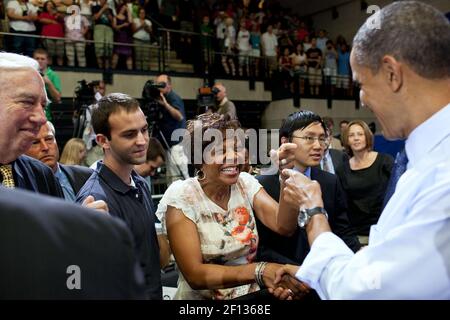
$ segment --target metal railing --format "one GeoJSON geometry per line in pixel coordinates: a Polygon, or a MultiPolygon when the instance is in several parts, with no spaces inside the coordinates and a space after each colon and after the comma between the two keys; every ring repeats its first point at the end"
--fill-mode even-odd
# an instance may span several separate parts
{"type": "MultiPolygon", "coordinates": [[[[168,72],[178,72],[173,67],[169,69],[173,62],[173,52],[177,52],[177,57],[185,64],[192,67],[191,71],[183,71],[199,77],[213,79],[221,77],[234,79],[238,77],[252,81],[259,80],[268,80],[279,73],[278,61],[270,63],[273,58],[269,59],[264,56],[245,55],[234,52],[226,52],[215,50],[218,46],[218,41],[215,37],[194,32],[177,30],[165,28],[156,21],[152,20],[159,27],[156,33],[158,44],[142,44],[115,42],[100,42],[92,40],[83,40],[77,41],[67,38],[59,38],[8,32],[0,32],[4,39],[17,36],[24,37],[31,37],[39,39],[51,39],[67,43],[85,43],[85,45],[103,46],[104,50],[114,53],[114,47],[121,46],[131,47],[135,50],[145,48],[157,54],[157,69],[150,69],[159,73],[168,72]],[[189,44],[185,41],[183,48],[180,43],[180,36],[190,38],[189,44]],[[182,61],[185,56],[193,56],[193,61],[182,61]]],[[[320,89],[321,95],[327,97],[334,95],[334,83],[340,78],[335,76],[327,76],[322,74],[320,89]]],[[[309,84],[311,76],[306,73],[306,75],[292,76],[284,75],[287,81],[296,83],[293,86],[297,87],[297,82],[309,84]]],[[[306,96],[308,92],[293,92],[293,95],[306,96]]],[[[273,81],[265,81],[274,87],[278,84],[273,81]]],[[[151,55],[148,60],[154,62],[155,57],[151,55]]],[[[346,96],[353,97],[351,89],[346,96]]],[[[348,81],[351,88],[351,77],[348,81]]]]}

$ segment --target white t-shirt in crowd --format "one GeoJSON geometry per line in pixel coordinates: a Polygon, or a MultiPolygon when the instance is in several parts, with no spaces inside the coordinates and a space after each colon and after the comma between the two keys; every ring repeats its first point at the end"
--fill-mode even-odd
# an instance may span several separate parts
{"type": "MultiPolygon", "coordinates": [[[[37,7],[30,3],[19,4],[18,0],[13,0],[8,2],[7,7],[7,11],[13,8],[15,15],[23,16],[24,11],[27,11],[29,16],[31,14],[36,15],[38,11],[37,7]]],[[[16,31],[29,32],[36,31],[36,27],[33,21],[13,20],[9,19],[9,23],[10,27],[16,31]]]]}
{"type": "Polygon", "coordinates": [[[272,34],[267,33],[269,32],[265,32],[262,36],[262,41],[264,53],[265,56],[274,57],[272,56],[277,56],[276,49],[276,48],[278,44],[276,36],[272,33],[272,34]]]}
{"type": "MultiPolygon", "coordinates": [[[[139,29],[138,31],[133,34],[133,38],[144,41],[150,41],[150,35],[147,31],[143,29],[139,29]]],[[[134,17],[133,22],[137,28],[141,27],[142,24],[140,19],[139,18],[135,18],[134,17]]],[[[152,25],[152,23],[147,19],[145,19],[144,22],[147,26],[151,27],[152,25]]]]}

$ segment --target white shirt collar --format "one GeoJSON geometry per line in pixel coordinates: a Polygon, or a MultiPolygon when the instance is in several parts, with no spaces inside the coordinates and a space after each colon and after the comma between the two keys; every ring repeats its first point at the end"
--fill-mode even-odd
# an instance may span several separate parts
{"type": "Polygon", "coordinates": [[[408,159],[408,168],[412,167],[420,161],[422,157],[430,153],[430,151],[438,145],[444,138],[450,134],[449,126],[450,120],[450,103],[421,124],[412,131],[406,141],[405,148],[408,159]]]}

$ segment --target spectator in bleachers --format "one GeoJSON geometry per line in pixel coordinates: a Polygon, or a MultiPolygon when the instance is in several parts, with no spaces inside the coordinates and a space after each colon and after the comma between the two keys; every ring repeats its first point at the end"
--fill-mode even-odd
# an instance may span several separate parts
{"type": "Polygon", "coordinates": [[[224,52],[225,32],[226,28],[225,23],[226,16],[224,12],[220,11],[214,20],[214,24],[216,27],[217,50],[217,52],[224,52]]]}
{"type": "MultiPolygon", "coordinates": [[[[45,37],[49,37],[64,38],[64,15],[58,12],[57,12],[55,4],[53,1],[46,1],[43,7],[43,11],[39,15],[39,22],[42,24],[41,35],[45,37]]],[[[44,38],[44,44],[47,50],[48,56],[48,64],[52,65],[53,57],[56,56],[56,62],[58,66],[62,66],[64,61],[64,40],[44,38]]]]}
{"type": "Polygon", "coordinates": [[[210,19],[208,15],[204,15],[202,18],[202,23],[200,27],[200,34],[201,32],[200,40],[201,48],[203,52],[203,56],[204,68],[205,71],[209,71],[210,64],[212,63],[213,59],[213,51],[212,42],[213,30],[211,26],[210,25],[210,19]]]}
{"type": "MultiPolygon", "coordinates": [[[[8,31],[6,16],[6,12],[5,5],[3,0],[0,0],[0,32],[4,32],[8,31]]],[[[6,39],[3,34],[0,34],[0,48],[2,51],[7,49],[6,39]]]]}
{"type": "Polygon", "coordinates": [[[89,29],[90,23],[86,16],[81,14],[79,15],[75,11],[70,15],[68,15],[64,18],[65,22],[65,36],[66,40],[65,45],[67,61],[68,66],[73,67],[75,66],[75,57],[79,67],[86,67],[86,52],[85,54],[86,43],[83,41],[86,39],[86,35],[89,29]]]}
{"type": "Polygon", "coordinates": [[[92,6],[94,5],[94,1],[90,0],[78,0],[74,1],[79,5],[80,9],[80,14],[84,16],[88,19],[91,24],[92,22],[92,6]]]}
{"type": "Polygon", "coordinates": [[[251,64],[254,71],[254,75],[257,77],[259,74],[259,65],[261,53],[261,34],[259,28],[259,24],[255,23],[252,24],[252,29],[250,35],[251,50],[252,64],[251,64]]]}
{"type": "Polygon", "coordinates": [[[384,197],[394,161],[393,157],[389,155],[373,151],[373,135],[365,122],[360,120],[356,120],[349,123],[347,128],[344,132],[343,139],[344,146],[347,152],[351,157],[348,163],[344,163],[342,167],[337,169],[336,173],[339,177],[343,187],[347,194],[349,209],[349,218],[353,228],[359,237],[362,244],[367,244],[370,227],[377,223],[379,217],[382,211],[382,205],[384,197]]]}
{"type": "Polygon", "coordinates": [[[298,42],[304,42],[305,37],[310,35],[307,29],[306,25],[304,21],[301,21],[298,29],[296,32],[296,38],[298,42]]]}
{"type": "Polygon", "coordinates": [[[19,35],[12,36],[11,43],[11,51],[18,53],[23,53],[31,57],[36,46],[36,38],[28,37],[28,35],[35,35],[36,29],[35,21],[38,21],[38,8],[25,0],[10,0],[7,4],[7,15],[9,19],[10,32],[15,33],[23,34],[23,37],[19,35]]]}
{"type": "Polygon", "coordinates": [[[312,38],[311,44],[311,48],[306,51],[307,56],[308,60],[308,77],[310,89],[310,95],[319,95],[319,90],[322,83],[322,51],[316,47],[316,38],[312,38]]]}
{"type": "MultiPolygon", "coordinates": [[[[305,82],[307,78],[307,64],[308,66],[307,56],[304,50],[302,43],[297,44],[296,49],[290,56],[294,75],[299,77],[299,91],[302,96],[305,91],[305,82]]],[[[291,91],[294,92],[294,88],[292,86],[291,91]]],[[[294,83],[291,84],[294,85],[294,83]]]]}
{"type": "Polygon", "coordinates": [[[139,17],[133,19],[132,29],[134,33],[133,37],[135,57],[135,65],[137,70],[150,71],[150,59],[151,51],[149,47],[144,47],[151,44],[152,24],[146,17],[146,12],[144,8],[139,8],[139,17]]]}
{"type": "Polygon", "coordinates": [[[350,58],[350,53],[348,49],[348,45],[344,43],[338,49],[338,74],[336,87],[340,89],[341,88],[343,89],[346,95],[351,95],[350,88],[351,79],[350,58]]]}
{"type": "Polygon", "coordinates": [[[280,30],[278,38],[278,45],[280,48],[281,52],[284,52],[284,49],[287,48],[291,49],[295,46],[294,45],[290,38],[287,30],[280,30]]]}
{"type": "Polygon", "coordinates": [[[272,75],[273,71],[275,71],[277,67],[277,54],[278,44],[276,36],[273,33],[272,25],[269,25],[266,32],[262,36],[261,43],[263,51],[263,55],[266,60],[267,71],[270,77],[272,75]]]}
{"type": "Polygon", "coordinates": [[[308,35],[304,38],[303,42],[300,42],[303,44],[305,52],[307,52],[312,46],[311,41],[309,35],[308,35]]]}
{"type": "Polygon", "coordinates": [[[77,165],[86,166],[86,160],[87,150],[85,142],[79,138],[72,138],[67,141],[63,149],[61,156],[60,163],[68,165],[77,165]]]}
{"type": "Polygon", "coordinates": [[[251,54],[250,35],[249,31],[247,30],[245,21],[243,19],[240,24],[240,29],[238,33],[237,40],[237,45],[239,52],[239,76],[243,76],[245,71],[245,75],[249,76],[249,55],[251,54]]]}
{"type": "Polygon", "coordinates": [[[326,44],[326,48],[324,52],[324,61],[325,59],[324,70],[325,84],[329,92],[332,96],[334,95],[337,78],[337,64],[338,54],[335,49],[332,41],[328,40],[326,44]]]}
{"type": "Polygon", "coordinates": [[[283,80],[284,85],[285,89],[288,89],[290,84],[290,79],[293,74],[291,55],[291,53],[289,47],[285,47],[283,51],[283,53],[280,57],[278,63],[280,73],[283,80]]]}
{"type": "Polygon", "coordinates": [[[114,37],[114,33],[112,28],[113,20],[114,15],[112,10],[107,3],[106,0],[99,0],[98,4],[97,4],[92,7],[92,11],[94,23],[94,33],[95,49],[97,60],[97,64],[99,68],[109,68],[112,51],[112,45],[114,37]]]}
{"type": "Polygon", "coordinates": [[[37,48],[33,53],[33,57],[39,64],[39,69],[42,76],[45,84],[45,88],[47,95],[50,99],[50,101],[45,108],[45,112],[47,120],[50,121],[52,120],[52,115],[51,108],[52,104],[56,104],[61,102],[61,82],[60,78],[56,72],[51,69],[48,65],[48,54],[46,50],[41,48],[37,48]]]}
{"type": "Polygon", "coordinates": [[[323,55],[325,56],[325,52],[327,47],[327,43],[329,40],[326,36],[326,32],[324,29],[320,29],[319,32],[317,39],[317,47],[322,50],[323,55]]]}
{"type": "MultiPolygon", "coordinates": [[[[118,8],[116,17],[114,16],[112,25],[114,30],[115,37],[115,42],[124,43],[133,43],[132,27],[131,29],[132,21],[132,17],[131,13],[126,4],[121,4],[118,8]]],[[[118,44],[114,46],[114,52],[112,58],[112,67],[114,70],[117,66],[120,56],[125,57],[127,69],[130,70],[133,68],[133,61],[132,46],[122,45],[118,44]]]]}
{"type": "MultiPolygon", "coordinates": [[[[191,0],[177,0],[177,16],[179,20],[180,29],[181,31],[194,32],[194,5],[191,0]]],[[[193,56],[191,48],[192,44],[192,34],[180,33],[180,44],[179,48],[183,51],[183,55],[187,62],[192,63],[194,55],[193,56]]]]}
{"type": "Polygon", "coordinates": [[[236,76],[236,69],[234,59],[235,58],[234,54],[236,47],[236,30],[233,24],[233,19],[229,17],[225,19],[225,29],[224,36],[225,34],[224,43],[224,49],[221,61],[222,61],[222,65],[224,70],[227,75],[231,75],[236,76]]]}

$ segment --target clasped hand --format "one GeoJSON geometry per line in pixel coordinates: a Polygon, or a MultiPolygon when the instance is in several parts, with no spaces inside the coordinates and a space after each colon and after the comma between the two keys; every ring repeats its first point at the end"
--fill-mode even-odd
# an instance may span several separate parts
{"type": "Polygon", "coordinates": [[[287,270],[291,271],[288,267],[298,268],[298,266],[287,265],[283,265],[275,263],[268,263],[264,271],[263,279],[265,284],[269,291],[271,293],[277,298],[283,300],[301,299],[303,297],[309,292],[310,288],[305,284],[301,282],[295,278],[295,271],[292,276],[287,270]]]}

